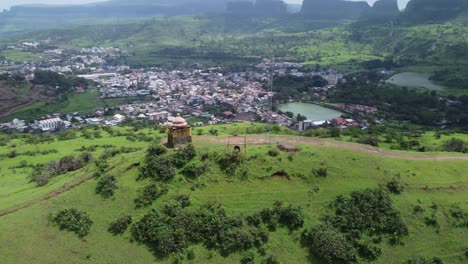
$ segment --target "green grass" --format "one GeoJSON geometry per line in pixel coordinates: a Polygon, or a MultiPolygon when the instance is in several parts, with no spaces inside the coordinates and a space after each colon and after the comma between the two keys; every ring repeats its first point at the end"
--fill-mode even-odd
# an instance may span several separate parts
{"type": "MultiPolygon", "coordinates": [[[[465,239],[468,234],[466,229],[452,227],[448,211],[452,205],[456,204],[468,211],[468,168],[465,161],[455,161],[409,160],[379,157],[371,154],[329,147],[319,147],[302,144],[301,149],[290,161],[286,152],[276,157],[265,155],[272,146],[249,146],[246,156],[251,157],[242,167],[248,170],[247,177],[224,175],[216,165],[210,166],[210,172],[197,180],[188,180],[179,175],[169,184],[169,193],[159,199],[153,207],[159,208],[175,194],[190,194],[193,207],[209,201],[216,201],[223,204],[228,213],[249,213],[272,205],[274,201],[279,200],[303,206],[305,215],[306,227],[316,225],[323,214],[328,211],[328,204],[338,195],[366,188],[373,188],[395,177],[405,184],[405,191],[400,195],[392,197],[409,228],[410,234],[404,241],[405,245],[391,246],[383,242],[383,254],[375,263],[400,263],[411,256],[441,257],[445,263],[461,263],[466,246],[465,239]],[[425,226],[423,216],[430,215],[432,202],[439,206],[437,218],[441,226],[439,234],[434,228],[425,226]],[[319,179],[313,175],[312,168],[328,167],[328,177],[319,179]],[[283,169],[291,176],[290,180],[279,178],[263,178],[283,169]],[[413,209],[418,203],[427,210],[421,215],[413,215],[413,209]],[[190,190],[195,181],[199,187],[194,191],[190,190]]],[[[115,156],[109,162],[112,169],[107,173],[117,176],[119,188],[114,199],[105,200],[95,193],[96,179],[91,179],[70,191],[0,218],[0,253],[3,263],[173,263],[174,257],[156,258],[145,246],[130,242],[128,230],[123,236],[114,236],[106,231],[109,224],[122,214],[131,214],[136,220],[149,209],[135,209],[133,201],[139,188],[144,187],[147,181],[136,181],[138,169],[130,165],[143,160],[144,151],[115,156]],[[47,217],[51,213],[71,206],[88,212],[94,222],[89,235],[82,241],[73,234],[59,229],[47,223],[47,217]]],[[[6,146],[0,147],[0,154],[7,153],[13,149],[22,152],[29,150],[57,148],[59,153],[29,158],[22,156],[0,161],[0,211],[45,194],[74,179],[92,174],[95,166],[91,164],[77,172],[57,177],[44,187],[36,187],[27,180],[28,171],[19,169],[13,171],[8,167],[16,165],[23,159],[37,163],[47,162],[75,152],[74,149],[95,144],[108,144],[131,147],[147,147],[147,142],[131,142],[122,137],[112,137],[102,131],[103,138],[91,140],[81,138],[34,145],[25,144],[21,139],[11,140],[6,146]]],[[[270,239],[265,248],[268,254],[275,254],[282,263],[309,263],[307,251],[299,243],[300,231],[289,232],[281,228],[270,234],[270,239]]],[[[217,252],[207,250],[201,245],[193,246],[196,257],[194,261],[184,259],[184,263],[239,263],[240,253],[224,257],[217,252]]],[[[256,124],[215,125],[223,137],[233,132],[245,131],[250,127],[262,127],[256,124]]],[[[226,151],[223,145],[194,140],[198,153],[226,151]]],[[[143,130],[143,132],[155,136],[160,135],[157,131],[143,130]]],[[[99,155],[103,150],[99,148],[93,155],[99,155]]],[[[124,132],[129,128],[112,128],[124,132]]],[[[322,263],[312,258],[311,263],[322,263]]],[[[198,128],[207,131],[212,127],[198,128]]],[[[257,252],[257,260],[262,259],[257,252]]],[[[428,135],[428,141],[433,139],[428,135]]]]}
{"type": "Polygon", "coordinates": [[[2,50],[4,51],[0,51],[0,56],[4,56],[7,60],[10,60],[16,62],[37,62],[43,60],[47,58],[47,56],[40,54],[28,52],[12,50],[2,50]]]}
{"type": "Polygon", "coordinates": [[[88,90],[84,93],[71,95],[68,99],[64,101],[50,102],[40,102],[34,103],[30,105],[19,108],[13,111],[8,118],[18,118],[28,120],[32,120],[49,114],[58,112],[62,113],[75,112],[92,112],[99,107],[103,107],[105,103],[99,98],[99,94],[95,91],[88,90]]]}

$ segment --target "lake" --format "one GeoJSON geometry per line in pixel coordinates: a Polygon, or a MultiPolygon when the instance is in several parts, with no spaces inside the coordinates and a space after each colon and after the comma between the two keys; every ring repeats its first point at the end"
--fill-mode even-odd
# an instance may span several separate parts
{"type": "Polygon", "coordinates": [[[430,90],[443,90],[446,88],[444,87],[436,84],[429,80],[430,74],[417,73],[411,72],[404,72],[395,75],[386,80],[386,82],[400,86],[414,87],[423,88],[430,90]]]}
{"type": "Polygon", "coordinates": [[[277,107],[284,112],[288,111],[294,113],[295,115],[300,114],[310,120],[314,121],[329,120],[339,117],[343,114],[342,112],[332,109],[313,104],[307,103],[294,102],[282,104],[277,107]]]}

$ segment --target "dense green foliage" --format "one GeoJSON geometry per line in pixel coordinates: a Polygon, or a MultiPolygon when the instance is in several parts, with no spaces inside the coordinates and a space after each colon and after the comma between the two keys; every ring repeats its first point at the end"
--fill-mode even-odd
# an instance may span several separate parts
{"type": "Polygon", "coordinates": [[[135,203],[136,208],[139,208],[149,206],[160,196],[166,193],[167,192],[167,188],[163,187],[165,188],[160,189],[156,183],[152,183],[140,190],[139,195],[134,201],[135,203]]]}
{"type": "Polygon", "coordinates": [[[65,209],[58,212],[50,216],[50,222],[58,226],[61,230],[64,229],[75,233],[81,238],[85,237],[88,234],[93,223],[89,216],[86,212],[83,212],[73,208],[69,209],[65,209]]]}
{"type": "Polygon", "coordinates": [[[349,197],[341,196],[337,197],[334,203],[334,215],[329,215],[324,218],[324,223],[304,231],[302,239],[305,246],[315,255],[325,260],[330,263],[346,263],[353,262],[356,258],[356,251],[362,257],[371,260],[377,259],[381,254],[381,249],[377,244],[381,241],[383,235],[387,235],[390,239],[390,243],[400,243],[401,238],[408,235],[408,228],[401,217],[399,212],[393,207],[388,191],[383,188],[369,189],[362,191],[358,191],[351,193],[349,197]]]}
{"type": "Polygon", "coordinates": [[[310,78],[302,77],[286,76],[288,77],[275,77],[274,82],[273,90],[275,93],[273,99],[281,101],[296,100],[310,100],[314,98],[310,95],[314,93],[314,88],[318,87],[322,87],[327,86],[328,82],[320,76],[314,76],[310,78]]]}
{"type": "Polygon", "coordinates": [[[166,204],[162,211],[153,209],[131,227],[132,237],[137,241],[145,243],[152,248],[163,254],[182,251],[193,243],[202,243],[209,248],[214,248],[226,255],[238,251],[242,251],[261,246],[268,241],[268,227],[275,227],[279,223],[291,229],[300,228],[303,224],[303,217],[300,208],[291,206],[283,207],[280,203],[276,203],[273,209],[265,209],[251,217],[244,219],[241,215],[229,216],[220,204],[206,204],[196,208],[186,208],[178,203],[166,204]]]}
{"type": "Polygon", "coordinates": [[[121,234],[124,233],[131,224],[132,222],[132,217],[129,215],[123,215],[109,225],[108,231],[115,235],[121,234]]]}
{"type": "Polygon", "coordinates": [[[45,85],[53,88],[54,92],[58,96],[60,100],[65,100],[73,88],[81,86],[86,88],[89,85],[89,81],[83,78],[77,77],[68,77],[53,71],[36,70],[34,73],[34,78],[31,82],[37,85],[45,85]]]}
{"type": "Polygon", "coordinates": [[[46,164],[40,164],[36,166],[31,175],[31,180],[35,182],[38,186],[42,186],[47,184],[50,179],[56,176],[69,172],[78,170],[82,168],[89,163],[92,159],[92,154],[84,154],[78,157],[70,156],[64,157],[57,161],[53,161],[46,164]]]}
{"type": "Polygon", "coordinates": [[[115,192],[116,189],[118,189],[117,180],[115,176],[109,175],[105,175],[100,178],[97,184],[96,189],[96,193],[101,195],[104,198],[109,198],[113,196],[115,192]]]}
{"type": "Polygon", "coordinates": [[[385,86],[379,84],[379,81],[384,77],[379,74],[374,72],[353,74],[346,77],[347,82],[338,86],[337,91],[330,95],[329,100],[340,102],[376,106],[381,111],[383,116],[393,119],[406,121],[407,120],[413,123],[432,126],[437,125],[444,124],[457,127],[464,127],[468,126],[468,96],[452,97],[442,97],[434,91],[421,92],[415,89],[385,86]],[[458,103],[451,103],[454,99],[458,103]]]}
{"type": "Polygon", "coordinates": [[[302,239],[303,243],[308,247],[311,253],[325,260],[329,263],[347,263],[352,262],[356,259],[356,255],[353,248],[351,243],[347,240],[345,236],[330,225],[322,224],[304,232],[302,239]]]}

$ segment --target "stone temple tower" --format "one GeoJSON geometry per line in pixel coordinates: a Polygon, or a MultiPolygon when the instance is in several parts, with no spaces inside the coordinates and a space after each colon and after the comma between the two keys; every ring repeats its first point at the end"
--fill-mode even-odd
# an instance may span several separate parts
{"type": "Polygon", "coordinates": [[[171,147],[176,147],[174,146],[192,142],[192,130],[191,128],[184,118],[183,118],[178,114],[177,116],[169,127],[168,130],[168,146],[171,147]]]}

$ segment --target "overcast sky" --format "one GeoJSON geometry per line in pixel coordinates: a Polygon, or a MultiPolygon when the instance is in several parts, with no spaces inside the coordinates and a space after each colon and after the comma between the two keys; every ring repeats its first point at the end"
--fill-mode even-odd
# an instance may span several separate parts
{"type": "MultiPolygon", "coordinates": [[[[96,2],[99,0],[0,0],[0,10],[3,9],[7,9],[12,6],[15,5],[33,3],[54,4],[74,4],[87,3],[96,2]]],[[[399,4],[400,4],[400,8],[403,8],[409,0],[398,0],[399,4]]],[[[286,0],[286,2],[291,3],[302,3],[302,0],[286,0]]],[[[371,4],[378,0],[365,0],[367,1],[371,4]]],[[[355,0],[353,1],[357,1],[359,0],[355,0]]]]}

